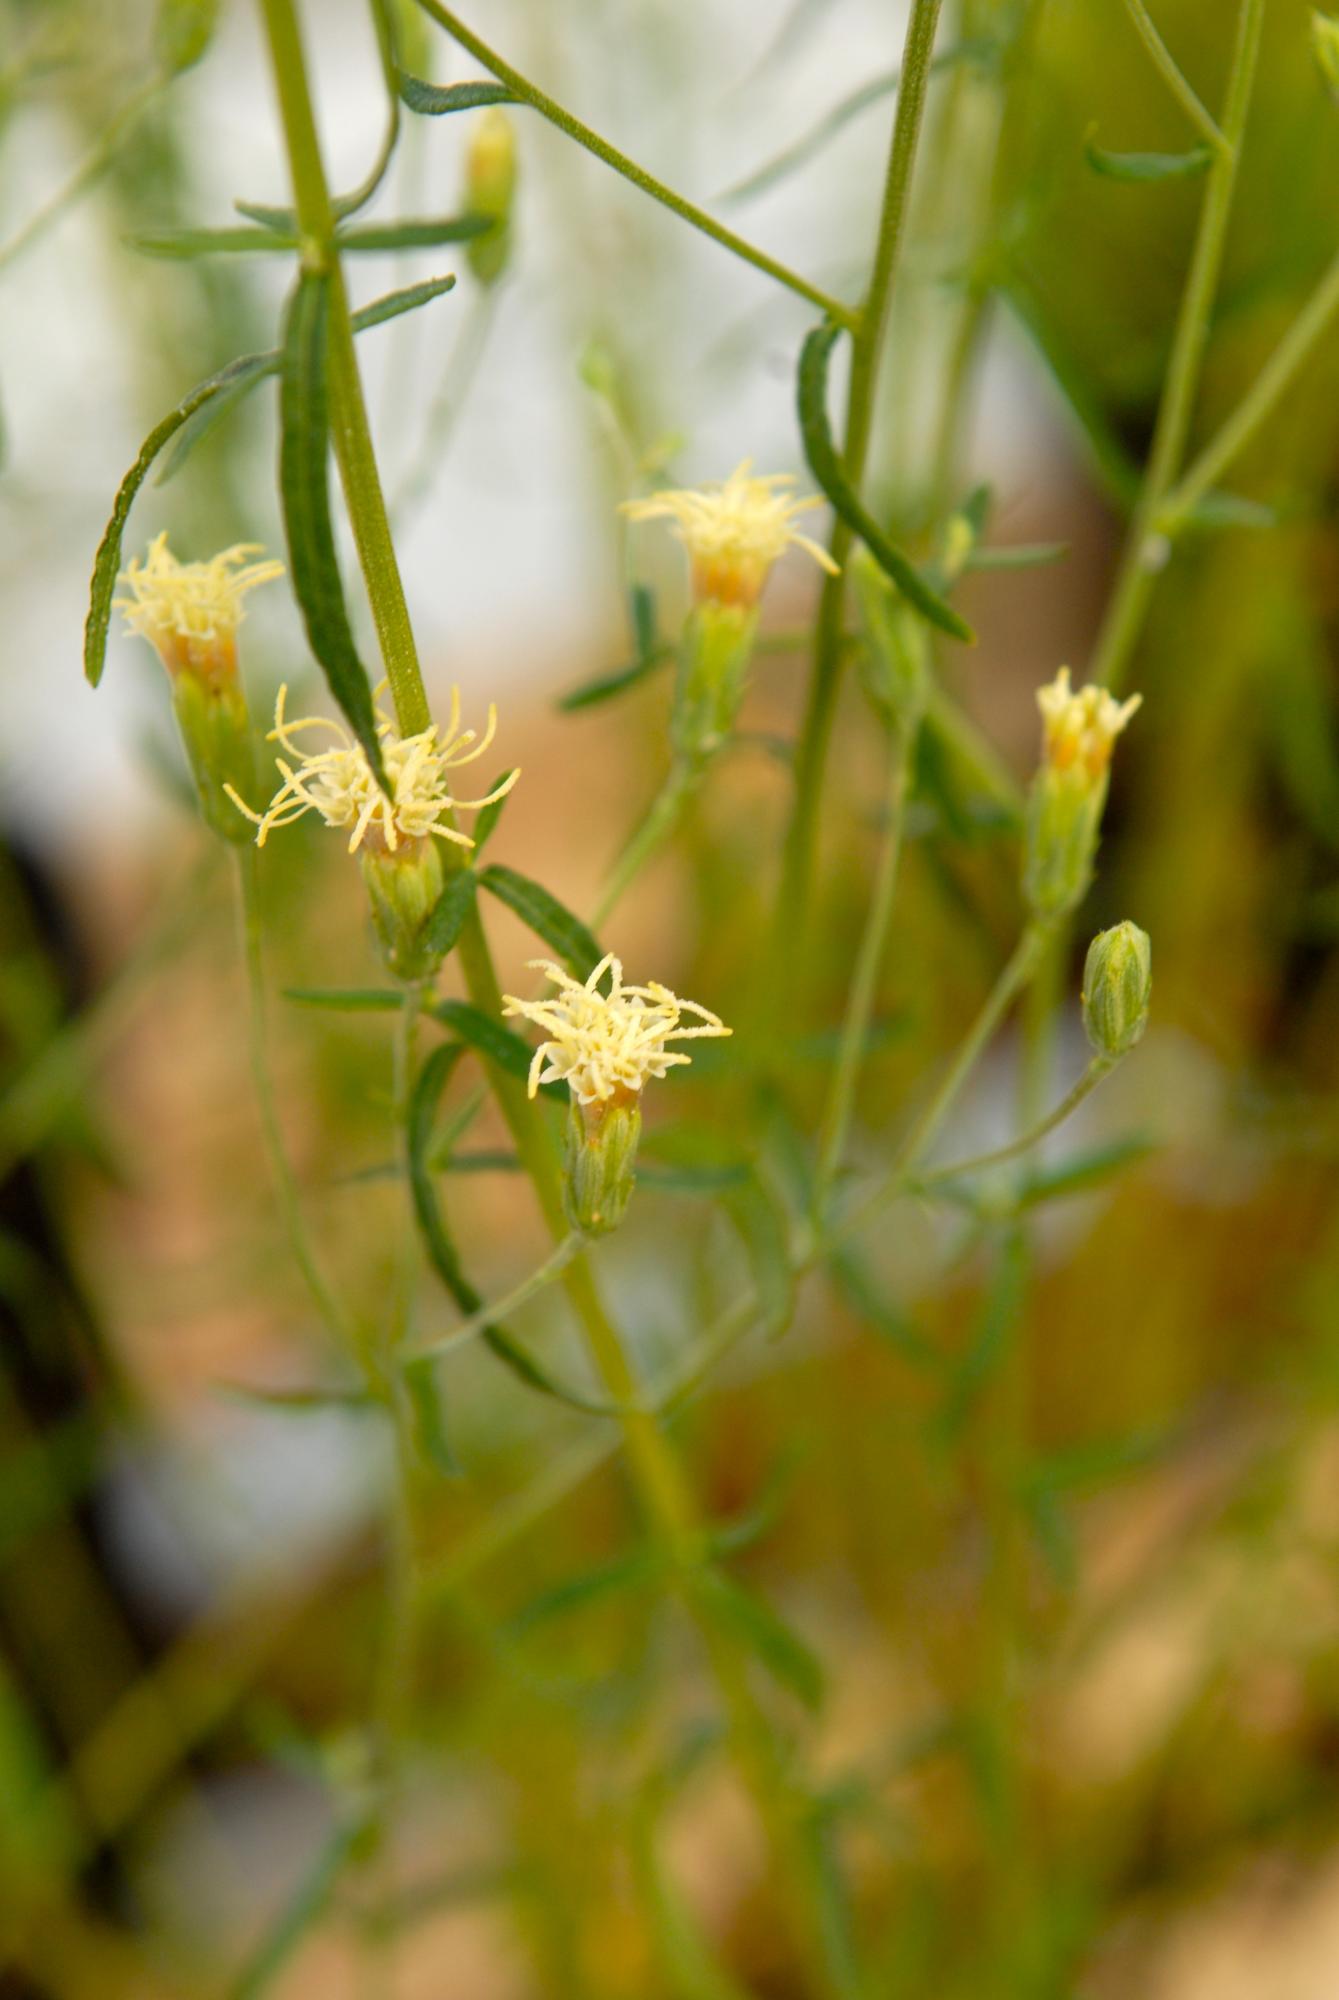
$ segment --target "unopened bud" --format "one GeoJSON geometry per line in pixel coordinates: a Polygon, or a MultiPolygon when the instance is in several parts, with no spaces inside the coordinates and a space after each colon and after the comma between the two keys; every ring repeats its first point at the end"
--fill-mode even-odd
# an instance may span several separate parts
{"type": "Polygon", "coordinates": [[[1148,935],[1134,923],[1127,921],[1097,935],[1090,945],[1085,964],[1082,998],[1084,1024],[1092,1047],[1098,1056],[1114,1060],[1123,1056],[1141,1040],[1148,1023],[1151,986],[1151,944],[1148,935]]]}
{"type": "Polygon", "coordinates": [[[622,1222],[635,1182],[634,1168],[641,1130],[640,1106],[636,1093],[622,1092],[607,1100],[583,1104],[573,1096],[569,1109],[565,1147],[565,1205],[573,1228],[585,1235],[606,1234],[622,1222]]]}
{"type": "Polygon", "coordinates": [[[247,705],[237,674],[213,676],[184,667],[172,676],[172,704],[206,822],[220,837],[237,844],[251,841],[252,831],[234,808],[228,789],[245,796],[254,783],[253,739],[247,705]]]}
{"type": "Polygon", "coordinates": [[[468,241],[465,253],[473,275],[484,285],[491,285],[502,275],[511,254],[511,219],[517,175],[515,138],[512,120],[502,108],[494,106],[485,111],[475,125],[467,149],[465,167],[465,198],[469,214],[487,219],[491,227],[468,241]]]}
{"type": "Polygon", "coordinates": [[[1313,10],[1311,17],[1312,42],[1314,54],[1323,76],[1333,96],[1339,101],[1339,18],[1313,10]]]}
{"type": "Polygon", "coordinates": [[[696,604],[686,620],[680,646],[671,733],[676,750],[697,764],[714,755],[731,733],[743,696],[758,623],[757,608],[707,599],[696,604]]]}
{"type": "Polygon", "coordinates": [[[365,842],[359,850],[360,869],[369,895],[376,932],[384,962],[395,978],[412,983],[430,978],[439,968],[443,955],[431,944],[427,925],[445,887],[445,869],[439,843],[427,835],[417,839],[401,840],[392,852],[384,844],[365,842]]]}

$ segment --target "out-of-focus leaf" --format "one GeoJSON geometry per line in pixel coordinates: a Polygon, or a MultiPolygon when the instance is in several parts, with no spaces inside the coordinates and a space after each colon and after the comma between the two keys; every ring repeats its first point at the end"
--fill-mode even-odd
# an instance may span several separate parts
{"type": "Polygon", "coordinates": [[[1085,156],[1090,167],[1104,177],[1127,182],[1146,183],[1194,177],[1206,172],[1214,157],[1208,145],[1198,145],[1183,153],[1140,152],[1122,153],[1105,150],[1089,138],[1085,143],[1085,156]]]}
{"type": "Polygon", "coordinates": [[[362,1823],[355,1818],[336,1828],[321,1847],[317,1855],[231,1988],[231,2000],[259,2000],[270,1990],[299,1945],[325,1911],[360,1838],[362,1823]]]}
{"type": "Polygon", "coordinates": [[[162,259],[183,261],[211,255],[291,252],[299,246],[296,235],[282,234],[260,226],[237,226],[214,228],[182,228],[131,233],[124,238],[127,247],[141,254],[162,259]]]}
{"type": "Polygon", "coordinates": [[[1004,283],[1002,295],[1023,330],[1028,334],[1087,441],[1095,467],[1111,497],[1126,510],[1133,505],[1141,484],[1141,469],[1131,457],[1114,428],[1084,366],[1067,345],[1064,336],[1035,290],[1025,281],[1021,273],[1013,269],[1004,283]]]}
{"type": "Polygon", "coordinates": [[[479,877],[479,885],[513,911],[538,937],[551,946],[575,978],[585,981],[605,956],[603,948],[584,924],[544,887],[511,868],[495,864],[486,868],[479,877]]]}
{"type": "Polygon", "coordinates": [[[934,625],[969,644],[975,636],[964,620],[931,588],[914,564],[893,544],[866,509],[850,483],[832,437],[827,406],[828,373],[833,348],[843,329],[832,321],[825,321],[806,337],[800,356],[797,397],[799,422],[808,466],[840,517],[862,539],[878,563],[912,604],[934,625]]]}
{"type": "Polygon", "coordinates": [[[195,66],[205,55],[214,34],[219,12],[219,0],[159,0],[154,27],[154,53],[160,69],[169,76],[177,76],[195,66]]]}
{"type": "Polygon", "coordinates": [[[943,1374],[944,1357],[917,1332],[913,1321],[882,1294],[860,1253],[850,1244],[837,1245],[828,1258],[828,1266],[840,1291],[855,1314],[889,1347],[918,1369],[930,1374],[943,1374]]]}
{"type": "Polygon", "coordinates": [[[642,680],[656,668],[674,657],[674,646],[658,643],[655,594],[648,585],[637,583],[629,592],[629,608],[635,656],[631,664],[583,682],[560,699],[557,705],[561,712],[570,712],[595,705],[613,697],[642,680]]]}
{"type": "Polygon", "coordinates": [[[403,994],[396,988],[293,988],[283,990],[283,998],[299,1005],[343,1012],[395,1011],[404,1005],[403,994]]]}
{"type": "Polygon", "coordinates": [[[970,571],[1001,571],[1040,567],[1062,560],[1070,551],[1070,544],[1063,542],[1005,545],[974,549],[966,561],[965,568],[970,571]]]}
{"type": "Polygon", "coordinates": [[[995,1269],[967,1347],[953,1371],[938,1421],[939,1434],[946,1445],[958,1439],[982,1389],[994,1374],[1011,1340],[1015,1338],[1026,1290],[1029,1257],[1026,1240],[1020,1228],[1008,1228],[999,1249],[995,1269]]]}
{"type": "Polygon", "coordinates": [[[435,85],[401,70],[397,79],[400,96],[407,108],[420,115],[440,116],[487,106],[524,102],[507,85],[491,80],[466,81],[444,86],[435,85]]]}
{"type": "Polygon", "coordinates": [[[780,1686],[795,1696],[805,1708],[815,1712],[822,1706],[825,1693],[823,1667],[809,1646],[780,1617],[765,1600],[718,1569],[704,1570],[699,1582],[714,1608],[750,1647],[780,1686]]]}
{"type": "Polygon", "coordinates": [[[758,1301],[758,1313],[771,1337],[778,1337],[789,1324],[794,1308],[795,1280],[790,1258],[789,1232],[786,1215],[778,1200],[754,1173],[744,1185],[725,1191],[723,1205],[743,1243],[758,1301]]]}
{"type": "Polygon", "coordinates": [[[406,1392],[412,1413],[414,1440],[420,1455],[430,1469],[446,1477],[460,1478],[463,1470],[452,1446],[447,1426],[438,1372],[430,1360],[408,1362],[402,1371],[406,1392]]]}
{"type": "Polygon", "coordinates": [[[512,1635],[520,1637],[545,1624],[627,1591],[636,1589],[656,1578],[664,1564],[658,1552],[646,1547],[639,1547],[604,1563],[585,1569],[542,1591],[532,1598],[508,1621],[512,1635]]]}
{"type": "Polygon", "coordinates": [[[1157,1150],[1157,1142],[1149,1136],[1135,1133],[1097,1147],[1084,1150],[1057,1164],[1037,1168],[1020,1190],[1017,1204],[1021,1208],[1031,1208],[1056,1199],[1091,1192],[1157,1150]]]}
{"type": "Polygon", "coordinates": [[[276,1413],[295,1415],[321,1415],[334,1410],[357,1413],[375,1412],[382,1406],[366,1388],[337,1388],[309,1387],[275,1388],[227,1380],[216,1384],[219,1391],[230,1399],[259,1406],[276,1413]]]}
{"type": "Polygon", "coordinates": [[[388,790],[368,673],[357,652],[345,604],[331,523],[328,461],[330,437],[327,391],[327,349],[328,275],[319,271],[301,272],[286,314],[281,370],[279,484],[292,583],[312,651],[324,673],[332,695],[354,731],[383,790],[388,790]]]}
{"type": "Polygon", "coordinates": [[[1205,529],[1232,528],[1266,529],[1277,525],[1279,517],[1277,510],[1265,503],[1225,491],[1211,491],[1200,498],[1185,517],[1186,525],[1205,529]]]}

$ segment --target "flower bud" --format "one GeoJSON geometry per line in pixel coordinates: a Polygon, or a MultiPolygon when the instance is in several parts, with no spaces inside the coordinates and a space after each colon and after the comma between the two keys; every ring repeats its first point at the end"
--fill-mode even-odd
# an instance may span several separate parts
{"type": "Polygon", "coordinates": [[[1045,920],[1057,919],[1078,906],[1090,885],[1109,780],[1109,764],[1115,740],[1141,703],[1138,695],[1119,705],[1105,690],[1092,686],[1071,692],[1067,667],[1037,695],[1044,726],[1043,757],[1028,803],[1024,865],[1024,892],[1035,915],[1045,920]]]}
{"type": "Polygon", "coordinates": [[[1313,10],[1311,17],[1312,42],[1314,55],[1331,93],[1339,102],[1339,17],[1323,14],[1318,10],[1313,10]]]}
{"type": "Polygon", "coordinates": [[[758,609],[709,599],[698,603],[687,618],[680,644],[671,734],[675,748],[692,762],[702,763],[719,749],[731,732],[742,700],[758,622],[758,609]]]}
{"type": "Polygon", "coordinates": [[[608,1099],[583,1104],[574,1096],[570,1102],[565,1141],[565,1205],[572,1227],[586,1236],[608,1233],[622,1222],[635,1184],[634,1167],[642,1125],[638,1096],[632,1091],[621,1091],[608,1099]]]}
{"type": "Polygon", "coordinates": [[[491,285],[501,276],[509,259],[511,246],[511,218],[517,174],[514,126],[507,112],[496,106],[489,108],[475,124],[465,156],[465,197],[468,213],[486,218],[491,226],[467,243],[466,256],[471,270],[480,284],[491,285]]]}
{"type": "Polygon", "coordinates": [[[1085,964],[1082,998],[1084,1025],[1096,1055],[1112,1060],[1122,1057],[1140,1041],[1147,1027],[1151,988],[1151,944],[1148,935],[1136,925],[1127,921],[1097,935],[1090,945],[1085,964]]]}
{"type": "Polygon", "coordinates": [[[244,792],[250,789],[254,778],[252,733],[246,701],[238,677],[214,677],[184,667],[172,676],[173,710],[195,782],[203,817],[213,832],[232,843],[247,843],[252,832],[234,808],[229,790],[244,792]]]}
{"type": "Polygon", "coordinates": [[[405,982],[419,982],[436,974],[443,955],[430,946],[425,935],[427,923],[445,887],[445,869],[441,849],[434,839],[426,836],[400,841],[392,851],[382,842],[365,841],[359,850],[360,868],[369,896],[377,936],[385,964],[394,977],[405,982]]]}

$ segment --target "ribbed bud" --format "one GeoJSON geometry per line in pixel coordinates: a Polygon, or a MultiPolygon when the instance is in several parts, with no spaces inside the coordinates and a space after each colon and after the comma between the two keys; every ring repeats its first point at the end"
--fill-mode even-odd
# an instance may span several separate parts
{"type": "Polygon", "coordinates": [[[565,1206],[573,1228],[586,1235],[604,1234],[621,1224],[635,1184],[634,1168],[641,1130],[640,1106],[636,1095],[626,1094],[613,1099],[584,1105],[573,1098],[570,1105],[565,1142],[565,1206]]]}
{"type": "Polygon", "coordinates": [[[1109,784],[1106,771],[1095,776],[1080,764],[1060,768],[1046,761],[1037,773],[1028,802],[1023,883],[1025,896],[1034,914],[1048,920],[1070,912],[1081,902],[1091,884],[1101,822],[1109,784]]]}
{"type": "Polygon", "coordinates": [[[471,271],[481,284],[491,285],[503,274],[511,251],[511,219],[517,175],[515,138],[512,120],[504,110],[494,105],[477,120],[468,145],[465,166],[465,201],[469,213],[489,219],[490,228],[467,242],[466,255],[471,271]]]}
{"type": "Polygon", "coordinates": [[[171,676],[173,708],[207,825],[219,836],[233,843],[248,843],[253,837],[251,828],[237,812],[225,789],[228,785],[244,796],[254,785],[254,765],[252,733],[245,697],[235,671],[229,674],[199,673],[185,666],[171,676]]]}
{"type": "Polygon", "coordinates": [[[697,603],[687,619],[680,645],[671,733],[676,750],[693,761],[703,761],[719,749],[732,731],[743,695],[758,623],[758,613],[755,607],[706,599],[697,603]]]}
{"type": "Polygon", "coordinates": [[[427,945],[424,928],[445,887],[445,868],[439,843],[431,837],[425,837],[403,841],[391,852],[383,845],[364,844],[358,852],[361,870],[370,900],[375,928],[385,964],[395,978],[416,983],[433,976],[441,964],[442,954],[427,945]]]}
{"type": "Polygon", "coordinates": [[[1127,921],[1097,935],[1090,945],[1085,964],[1082,999],[1084,1023],[1092,1047],[1099,1056],[1114,1060],[1124,1055],[1140,1041],[1148,1024],[1151,984],[1151,944],[1148,935],[1136,925],[1127,921]]]}

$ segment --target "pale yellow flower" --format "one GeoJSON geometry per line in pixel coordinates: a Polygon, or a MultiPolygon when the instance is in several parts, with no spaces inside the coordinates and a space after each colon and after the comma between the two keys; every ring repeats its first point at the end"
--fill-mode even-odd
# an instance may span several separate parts
{"type": "Polygon", "coordinates": [[[749,607],[757,601],[775,562],[792,546],[800,547],[832,574],[838,567],[825,549],[793,526],[796,517],[823,504],[817,496],[795,498],[785,490],[795,482],[789,475],[750,476],[751,460],[744,460],[724,482],[701,489],[678,489],[623,503],[621,511],[636,522],[668,518],[689,554],[695,593],[701,599],[749,607]]]}
{"type": "Polygon", "coordinates": [[[112,601],[124,614],[127,629],[148,638],[171,673],[187,667],[202,673],[230,672],[235,664],[235,635],[245,613],[244,596],[259,585],[284,575],[283,563],[273,560],[248,563],[247,558],[261,553],[260,545],[242,543],[222,551],[206,562],[182,563],[169,551],[166,530],[150,543],[145,560],[132,559],[117,581],[130,593],[112,601]]]}
{"type": "Polygon", "coordinates": [[[1047,763],[1059,771],[1080,763],[1090,777],[1099,778],[1108,768],[1114,743],[1143,701],[1137,693],[1121,704],[1105,689],[1092,684],[1073,692],[1068,667],[1062,667],[1053,682],[1037,691],[1037,702],[1043,719],[1044,753],[1047,763]]]}
{"type": "Polygon", "coordinates": [[[258,826],[257,845],[263,846],[270,832],[315,810],[329,827],[350,828],[349,852],[355,852],[364,841],[394,853],[401,840],[412,841],[431,835],[469,847],[473,839],[449,822],[455,810],[474,811],[504,796],[520,773],[515,772],[483,799],[464,800],[453,795],[447,777],[451,769],[472,762],[486,751],[496,731],[496,711],[491,705],[483,738],[471,730],[461,732],[459,690],[453,689],[450,721],[443,733],[436,724],[410,737],[400,737],[391,719],[378,709],[377,732],[391,795],[382,790],[361,744],[339,723],[321,715],[289,720],[285,717],[286,687],[281,686],[276,702],[275,725],[267,740],[278,742],[285,754],[274,759],[284,782],[264,813],[257,813],[228,787],[234,805],[258,826]],[[308,751],[295,741],[298,731],[329,730],[336,740],[326,749],[308,751]]]}
{"type": "Polygon", "coordinates": [[[578,1103],[589,1105],[634,1097],[649,1079],[663,1077],[670,1066],[690,1063],[690,1055],[666,1047],[670,1040],[726,1036],[732,1033],[713,1013],[694,1002],[682,1000],[660,984],[625,985],[622,964],[612,953],[604,957],[583,984],[549,960],[531,961],[560,991],[532,1002],[505,995],[504,1015],[522,1016],[547,1034],[535,1052],[529,1075],[529,1093],[533,1097],[542,1083],[565,1079],[578,1103]],[[695,1025],[680,1025],[685,1012],[698,1018],[695,1025]],[[598,990],[607,972],[609,977],[608,993],[598,990]]]}

